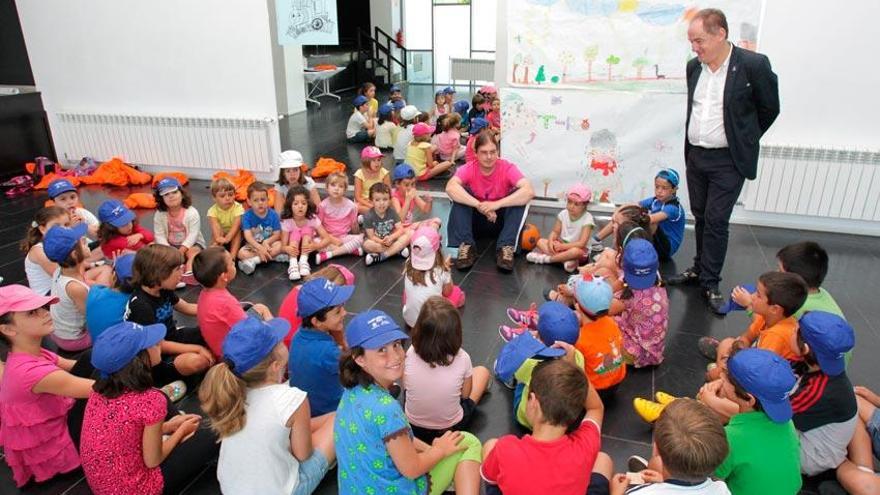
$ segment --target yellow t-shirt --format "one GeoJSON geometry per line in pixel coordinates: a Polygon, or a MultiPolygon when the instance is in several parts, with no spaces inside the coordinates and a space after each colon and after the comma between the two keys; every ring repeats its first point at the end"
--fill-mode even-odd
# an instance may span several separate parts
{"type": "Polygon", "coordinates": [[[389,174],[388,170],[383,167],[379,169],[378,179],[367,179],[362,168],[357,170],[354,174],[354,177],[361,180],[363,183],[362,195],[362,199],[366,199],[369,200],[369,191],[373,184],[383,182],[385,177],[389,174]]]}
{"type": "Polygon", "coordinates": [[[368,101],[369,114],[373,116],[377,115],[379,104],[377,99],[373,98],[368,101]]]}
{"type": "Polygon", "coordinates": [[[422,175],[426,172],[427,168],[426,159],[427,161],[425,150],[430,149],[431,145],[429,142],[422,142],[418,143],[413,140],[407,148],[406,157],[405,161],[412,166],[415,172],[415,176],[418,177],[422,175]]]}
{"type": "Polygon", "coordinates": [[[234,220],[244,214],[244,208],[240,203],[234,202],[233,206],[226,210],[221,209],[217,204],[211,205],[206,216],[216,218],[222,229],[224,235],[228,233],[234,220]]]}

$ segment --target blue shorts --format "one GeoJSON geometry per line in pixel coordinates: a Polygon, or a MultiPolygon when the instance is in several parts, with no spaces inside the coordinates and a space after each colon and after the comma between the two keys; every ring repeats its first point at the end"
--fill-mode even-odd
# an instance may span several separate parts
{"type": "Polygon", "coordinates": [[[880,458],[880,408],[876,408],[866,425],[867,431],[871,438],[872,447],[873,453],[876,458],[880,458]]]}
{"type": "Polygon", "coordinates": [[[298,478],[298,482],[291,495],[309,495],[314,492],[330,469],[330,466],[325,456],[319,450],[314,450],[311,456],[305,461],[299,463],[298,478]]]}

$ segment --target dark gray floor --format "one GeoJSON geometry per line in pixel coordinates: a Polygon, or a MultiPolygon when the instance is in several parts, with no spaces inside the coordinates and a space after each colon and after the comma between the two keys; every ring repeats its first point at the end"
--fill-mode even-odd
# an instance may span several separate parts
{"type": "MultiPolygon", "coordinates": [[[[820,242],[831,254],[831,265],[825,287],[833,294],[857,332],[857,346],[849,374],[854,383],[876,387],[880,364],[869,357],[880,352],[880,308],[875,301],[880,288],[880,241],[876,238],[732,225],[723,290],[738,283],[753,282],[761,272],[776,269],[775,252],[788,243],[809,239],[820,242]]],[[[612,401],[606,403],[606,417],[603,429],[603,447],[621,467],[629,454],[649,455],[652,430],[631,411],[632,397],[649,397],[659,389],[678,395],[693,395],[701,384],[706,362],[696,353],[695,342],[702,335],[722,337],[740,334],[749,322],[741,312],[722,319],[709,315],[697,290],[669,288],[670,321],[664,364],[652,370],[631,370],[612,401]]],[[[493,250],[482,244],[478,262],[469,273],[454,273],[454,280],[467,292],[468,302],[462,313],[465,333],[464,346],[476,364],[491,365],[501,345],[496,326],[505,321],[505,309],[510,306],[525,307],[531,302],[540,301],[542,289],[565,278],[562,268],[532,265],[518,257],[514,272],[506,276],[495,271],[493,250]]],[[[308,161],[324,155],[355,165],[359,163],[359,147],[344,144],[343,128],[350,108],[345,104],[326,102],[319,111],[310,105],[308,112],[290,117],[283,141],[285,146],[301,150],[308,161]]],[[[375,307],[386,311],[401,322],[402,261],[398,259],[367,268],[360,259],[343,258],[338,261],[352,268],[357,277],[357,290],[346,308],[354,313],[375,307]]],[[[0,274],[7,283],[24,282],[22,256],[16,245],[45,194],[1,202],[0,218],[0,274]]],[[[262,302],[275,310],[293,284],[287,280],[284,265],[260,268],[253,276],[239,275],[229,289],[240,299],[262,302]]],[[[470,430],[483,440],[509,433],[522,433],[511,417],[511,392],[496,384],[480,405],[470,430]]],[[[22,493],[57,494],[90,494],[80,471],[40,485],[31,486],[22,493]]],[[[106,197],[123,198],[136,189],[88,187],[82,190],[83,203],[93,212],[106,197]]],[[[196,478],[185,494],[219,494],[213,465],[196,478]]],[[[688,266],[694,250],[693,231],[689,230],[676,262],[661,267],[667,275],[688,266]]],[[[189,186],[198,209],[203,212],[212,204],[206,182],[197,181],[189,186]]],[[[532,210],[529,220],[545,232],[551,228],[555,212],[532,210]]],[[[0,463],[0,493],[21,493],[13,487],[6,463],[0,463]]],[[[429,104],[432,92],[425,88],[411,88],[409,95],[421,108],[429,104]]],[[[335,470],[323,483],[318,493],[336,493],[335,470]]],[[[199,409],[191,394],[180,406],[189,413],[199,409]]],[[[181,295],[192,302],[197,298],[198,288],[187,288],[181,295]]],[[[142,223],[150,228],[152,212],[139,212],[142,223]]],[[[440,190],[441,181],[430,186],[440,190]]]]}

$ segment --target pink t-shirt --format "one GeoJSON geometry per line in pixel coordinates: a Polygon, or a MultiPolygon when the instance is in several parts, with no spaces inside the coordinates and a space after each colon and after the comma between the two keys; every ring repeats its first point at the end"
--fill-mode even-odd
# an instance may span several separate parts
{"type": "Polygon", "coordinates": [[[496,128],[501,128],[501,116],[500,112],[496,112],[492,111],[487,115],[487,119],[491,127],[496,128]]]}
{"type": "Polygon", "coordinates": [[[437,144],[439,153],[442,158],[447,159],[452,155],[456,145],[460,143],[460,138],[461,136],[458,130],[454,129],[450,129],[437,135],[437,144]]]}
{"type": "Polygon", "coordinates": [[[170,245],[176,247],[182,245],[187,236],[187,231],[184,220],[186,209],[180,207],[177,217],[173,217],[170,211],[167,216],[168,220],[167,231],[167,238],[170,245]]]}
{"type": "Polygon", "coordinates": [[[203,288],[198,297],[198,309],[197,319],[202,336],[215,357],[219,360],[222,356],[222,343],[233,325],[247,317],[239,302],[227,289],[203,288]]]}
{"type": "MultiPolygon", "coordinates": [[[[403,226],[407,226],[413,222],[414,213],[415,201],[411,201],[407,210],[403,212],[402,219],[403,226]]],[[[393,196],[397,199],[402,207],[405,203],[405,193],[402,188],[394,188],[392,191],[393,196]]]]}
{"type": "Polygon", "coordinates": [[[287,335],[284,339],[285,346],[289,348],[292,338],[301,326],[302,320],[297,314],[298,304],[298,295],[300,290],[300,286],[295,286],[290,291],[283,301],[278,312],[278,317],[286,319],[290,323],[291,327],[287,335]]]}
{"type": "Polygon", "coordinates": [[[0,382],[0,444],[3,448],[6,462],[12,470],[15,483],[21,488],[32,476],[38,483],[47,480],[58,474],[71,471],[80,466],[79,456],[69,435],[67,424],[67,414],[74,403],[74,399],[46,393],[33,393],[32,388],[47,375],[60,369],[57,365],[58,355],[42,348],[39,356],[10,351],[7,358],[5,371],[0,382]]]}
{"type": "Polygon", "coordinates": [[[357,215],[357,207],[355,203],[347,198],[342,198],[341,204],[333,204],[330,197],[323,200],[319,209],[319,218],[322,224],[329,234],[336,237],[348,235],[351,232],[352,226],[356,221],[357,215]]]}
{"type": "Polygon", "coordinates": [[[432,367],[420,358],[412,346],[406,352],[404,383],[406,390],[405,412],[410,423],[424,428],[435,429],[444,429],[455,425],[463,418],[463,412],[460,403],[462,386],[466,378],[473,376],[470,356],[461,348],[450,365],[432,367]]]}
{"type": "Polygon", "coordinates": [[[503,159],[498,159],[491,174],[485,176],[481,170],[479,162],[475,160],[469,161],[454,174],[461,180],[463,186],[469,189],[474,198],[480,201],[495,201],[509,195],[516,187],[516,183],[524,176],[514,164],[503,159]]]}
{"type": "Polygon", "coordinates": [[[317,227],[321,226],[321,222],[317,217],[313,217],[300,226],[292,218],[283,220],[281,221],[282,231],[290,233],[290,239],[297,240],[306,237],[314,237],[317,227]]]}
{"type": "Polygon", "coordinates": [[[468,163],[477,161],[477,157],[476,152],[474,147],[475,145],[476,135],[471,135],[468,139],[466,143],[465,156],[465,161],[468,163]]]}
{"type": "Polygon", "coordinates": [[[109,399],[93,391],[90,395],[85,410],[80,448],[83,468],[88,484],[95,495],[111,495],[133,493],[147,495],[162,494],[164,482],[160,467],[146,468],[143,456],[143,434],[145,427],[163,421],[167,413],[167,400],[159,389],[150,389],[143,392],[128,392],[114,399],[109,399]]]}

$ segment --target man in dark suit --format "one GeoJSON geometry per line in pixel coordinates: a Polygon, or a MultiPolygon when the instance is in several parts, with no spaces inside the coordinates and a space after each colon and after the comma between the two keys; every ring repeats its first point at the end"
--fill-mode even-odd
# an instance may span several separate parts
{"type": "Polygon", "coordinates": [[[779,114],[778,80],[766,56],[736,47],[728,41],[728,24],[723,12],[716,9],[705,9],[698,12],[689,25],[688,37],[696,57],[687,63],[688,100],[685,151],[687,182],[691,209],[695,218],[696,254],[692,267],[669,279],[670,284],[700,284],[710,308],[717,313],[724,302],[719,286],[728,243],[730,217],[745,180],[756,178],[760,139],[779,114]]]}

